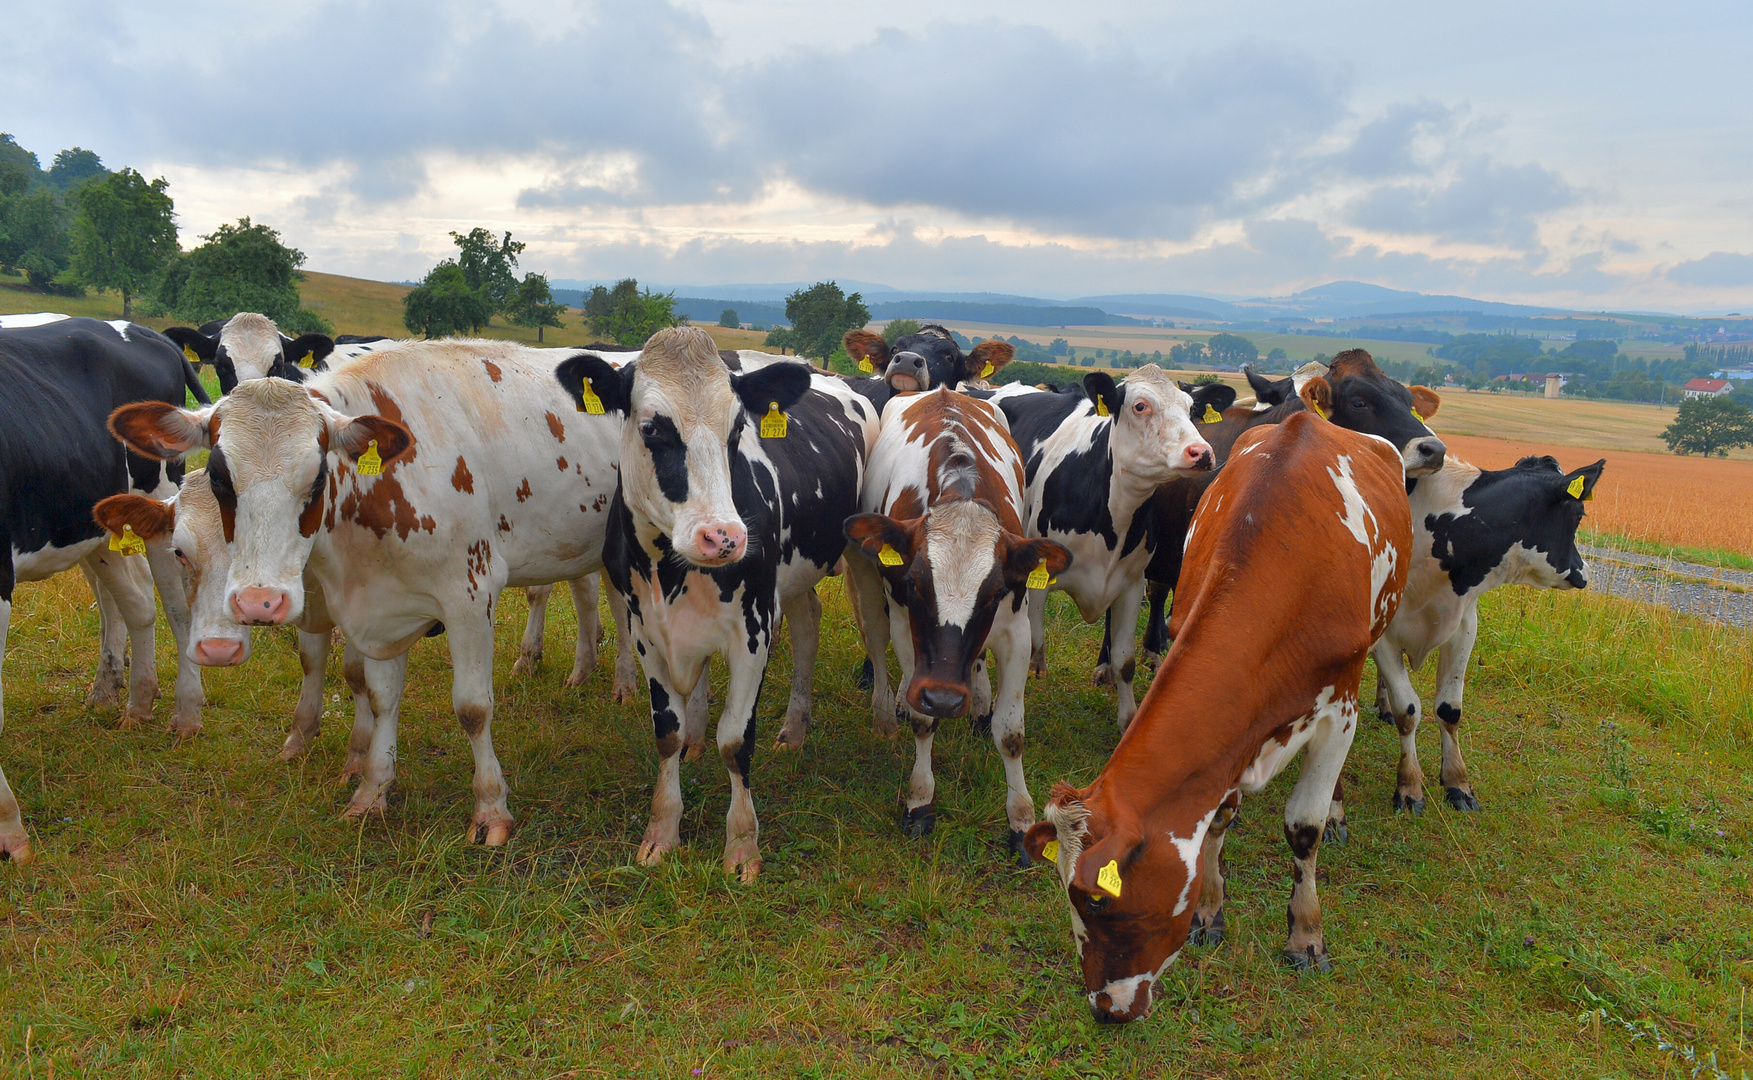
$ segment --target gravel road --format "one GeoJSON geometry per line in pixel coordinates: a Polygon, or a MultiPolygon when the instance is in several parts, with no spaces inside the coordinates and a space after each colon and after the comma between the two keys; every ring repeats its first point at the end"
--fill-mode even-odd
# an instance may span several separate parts
{"type": "Polygon", "coordinates": [[[1753,628],[1753,592],[1741,592],[1708,583],[1715,581],[1753,589],[1753,572],[1723,569],[1657,556],[1579,545],[1579,549],[1590,562],[1590,587],[1608,594],[1666,606],[1675,611],[1714,620],[1741,629],[1753,628]]]}

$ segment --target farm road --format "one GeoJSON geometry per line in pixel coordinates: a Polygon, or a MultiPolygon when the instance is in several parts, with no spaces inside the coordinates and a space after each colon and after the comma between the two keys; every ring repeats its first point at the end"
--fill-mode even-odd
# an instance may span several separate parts
{"type": "Polygon", "coordinates": [[[1753,572],[1719,568],[1662,557],[1578,544],[1579,549],[1591,563],[1589,587],[1613,595],[1665,606],[1675,611],[1711,619],[1743,629],[1753,628],[1753,593],[1739,590],[1753,588],[1753,572]],[[1710,582],[1724,582],[1739,589],[1718,587],[1710,582]]]}

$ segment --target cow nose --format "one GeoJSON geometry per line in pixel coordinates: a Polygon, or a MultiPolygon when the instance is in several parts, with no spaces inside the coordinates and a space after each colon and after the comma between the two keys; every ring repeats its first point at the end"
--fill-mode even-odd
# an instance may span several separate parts
{"type": "Polygon", "coordinates": [[[1572,569],[1566,578],[1567,585],[1575,589],[1586,589],[1588,585],[1588,573],[1586,565],[1582,567],[1572,569]]]}
{"type": "Polygon", "coordinates": [[[966,692],[952,688],[932,686],[922,689],[919,698],[921,711],[930,716],[938,718],[948,718],[960,716],[966,708],[968,697],[966,692]]]}
{"type": "Polygon", "coordinates": [[[1211,448],[1206,443],[1198,443],[1187,446],[1183,452],[1184,458],[1183,467],[1195,471],[1208,471],[1213,468],[1214,462],[1211,448]]]}
{"type": "Polygon", "coordinates": [[[1416,445],[1415,449],[1423,466],[1434,470],[1442,466],[1446,452],[1446,446],[1440,439],[1432,437],[1419,440],[1416,445]]]}
{"type": "Polygon", "coordinates": [[[734,561],[740,557],[746,544],[746,529],[739,525],[711,525],[699,527],[695,534],[696,549],[704,561],[726,563],[734,561]]]}
{"type": "Polygon", "coordinates": [[[232,614],[238,622],[248,625],[253,624],[280,625],[286,621],[290,608],[290,598],[285,590],[260,587],[250,587],[236,590],[231,601],[232,614]]]}
{"type": "Polygon", "coordinates": [[[223,639],[201,639],[194,646],[194,658],[199,665],[209,667],[231,666],[242,662],[245,657],[245,646],[243,642],[223,639]]]}

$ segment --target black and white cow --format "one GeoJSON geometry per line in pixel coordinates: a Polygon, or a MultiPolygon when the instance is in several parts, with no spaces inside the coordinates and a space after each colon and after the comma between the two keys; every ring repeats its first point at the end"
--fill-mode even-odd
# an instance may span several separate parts
{"type": "MultiPolygon", "coordinates": [[[[101,658],[90,696],[94,704],[106,704],[118,698],[122,673],[123,625],[133,654],[124,722],[150,720],[158,690],[153,634],[156,613],[147,571],[128,552],[110,550],[92,512],[102,498],[131,490],[166,495],[176,490],[183,466],[128,454],[104,428],[113,407],[146,400],[180,407],[189,392],[205,403],[197,378],[174,345],[154,331],[139,324],[58,317],[0,329],[0,658],[3,654],[16,583],[44,579],[79,564],[96,591],[102,628],[101,658]]],[[[30,846],[14,795],[0,773],[0,854],[21,862],[30,858],[30,846]]],[[[161,583],[168,620],[181,645],[189,630],[188,612],[175,562],[152,558],[151,577],[161,583]]],[[[203,698],[198,669],[180,661],[173,729],[181,735],[199,729],[203,698]]]]}
{"type": "Polygon", "coordinates": [[[940,387],[955,389],[967,387],[990,388],[988,381],[1014,357],[1014,347],[1005,342],[994,340],[981,342],[965,354],[957,344],[948,329],[940,325],[928,324],[915,333],[898,338],[892,345],[879,334],[866,330],[848,331],[843,338],[843,345],[860,370],[885,380],[898,392],[924,391],[940,387]]]}
{"type": "MultiPolygon", "coordinates": [[[[229,394],[240,381],[271,376],[302,383],[306,369],[325,370],[338,343],[326,335],[313,333],[294,339],[280,332],[272,319],[259,314],[246,312],[204,324],[201,328],[170,327],[163,334],[181,347],[192,364],[212,363],[218,376],[222,394],[229,394]]],[[[387,339],[367,339],[375,343],[387,339]]]]}
{"type": "Polygon", "coordinates": [[[758,822],[748,781],[756,738],[755,708],[780,613],[791,628],[794,666],[791,701],[779,744],[799,746],[805,737],[821,608],[813,588],[845,553],[841,523],[858,509],[860,484],[879,426],[874,408],[838,378],[817,373],[804,363],[742,354],[733,372],[703,329],[681,326],[653,335],[637,360],[618,370],[600,357],[585,353],[561,363],[556,375],[581,407],[601,408],[623,419],[620,482],[611,511],[604,557],[613,584],[626,598],[640,661],[648,680],[660,765],[650,821],[637,856],[642,865],[655,865],[678,844],[682,804],[679,768],[685,750],[704,741],[703,716],[682,707],[707,673],[712,653],[725,655],[730,676],[716,741],[732,787],[722,865],[748,882],[760,873],[758,822]]]}
{"type": "MultiPolygon", "coordinates": [[[[1110,613],[1116,626],[1135,627],[1143,595],[1145,569],[1156,547],[1151,515],[1153,495],[1161,484],[1213,470],[1215,457],[1189,416],[1192,398],[1155,365],[1145,365],[1117,383],[1104,371],[1086,375],[1083,395],[1052,393],[1018,385],[1001,388],[991,398],[1003,411],[1027,465],[1025,534],[1052,539],[1070,549],[1072,565],[1049,588],[1069,594],[1088,623],[1110,613]]],[[[1113,642],[1112,657],[1118,700],[1117,722],[1123,732],[1137,708],[1133,690],[1135,634],[1128,632],[1113,642]]],[[[1030,595],[1035,668],[1045,670],[1044,590],[1030,595]]]]}
{"type": "Polygon", "coordinates": [[[1463,760],[1458,738],[1467,666],[1477,634],[1479,597],[1500,585],[1519,584],[1540,588],[1583,589],[1588,584],[1588,565],[1576,548],[1575,535],[1606,460],[1567,472],[1550,456],[1522,458],[1513,468],[1486,471],[1452,458],[1435,474],[1408,481],[1414,531],[1413,555],[1405,597],[1388,630],[1371,650],[1379,672],[1377,706],[1381,720],[1397,726],[1402,744],[1393,806],[1418,815],[1424,807],[1423,775],[1415,751],[1420,704],[1409,677],[1434,650],[1439,656],[1436,712],[1442,728],[1441,780],[1449,803],[1459,811],[1480,809],[1463,760]]]}

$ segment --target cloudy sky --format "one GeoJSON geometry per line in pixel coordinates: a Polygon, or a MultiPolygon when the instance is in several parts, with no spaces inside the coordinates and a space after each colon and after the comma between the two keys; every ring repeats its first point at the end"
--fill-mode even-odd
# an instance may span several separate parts
{"type": "Polygon", "coordinates": [[[0,1],[0,125],[45,159],[75,143],[171,183],[186,247],[215,225],[249,213],[307,252],[310,269],[394,279],[417,277],[449,251],[448,231],[483,224],[530,241],[523,265],[562,279],[619,277],[692,284],[853,278],[911,289],[984,290],[1064,297],[1121,292],[1275,295],[1336,279],[1550,305],[1696,311],[1753,306],[1753,9],[1744,4],[1506,3],[1201,3],[726,0],[606,2],[219,0],[146,5],[115,0],[0,1]]]}

